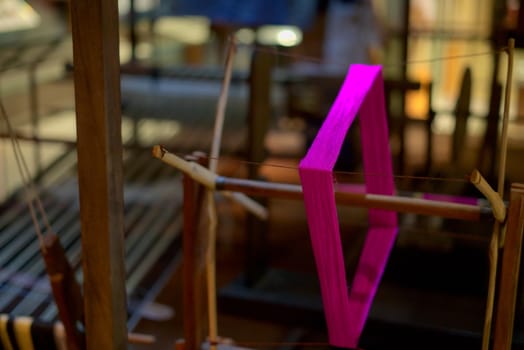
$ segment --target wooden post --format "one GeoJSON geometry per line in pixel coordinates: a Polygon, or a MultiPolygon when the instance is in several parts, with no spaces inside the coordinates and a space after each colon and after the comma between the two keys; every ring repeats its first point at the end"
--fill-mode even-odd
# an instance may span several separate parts
{"type": "MultiPolygon", "coordinates": [[[[271,53],[264,51],[254,51],[252,59],[249,83],[250,87],[248,114],[248,139],[246,147],[247,149],[247,159],[252,162],[262,163],[266,157],[266,152],[264,140],[266,136],[271,117],[271,72],[273,56],[271,53]]],[[[254,166],[248,167],[248,178],[253,179],[257,178],[258,174],[258,167],[254,166]]]]}
{"type": "Polygon", "coordinates": [[[511,189],[509,210],[503,254],[498,293],[497,308],[495,319],[495,328],[493,340],[493,350],[507,350],[511,349],[514,324],[515,308],[517,296],[517,290],[519,278],[519,271],[521,260],[521,255],[524,230],[524,185],[520,184],[513,184],[511,189]]]}
{"type": "MultiPolygon", "coordinates": [[[[272,116],[271,103],[271,92],[273,55],[268,52],[262,51],[258,52],[254,51],[252,59],[249,83],[250,87],[248,119],[247,158],[250,162],[262,163],[266,157],[265,139],[272,116]]],[[[246,219],[246,267],[245,272],[246,278],[245,282],[248,287],[252,286],[261,278],[267,267],[267,261],[268,231],[267,223],[261,220],[248,211],[246,219]]],[[[248,179],[260,179],[258,166],[249,166],[248,171],[248,179]]],[[[268,201],[257,198],[256,200],[266,205],[268,201]]]]}
{"type": "Polygon", "coordinates": [[[77,133],[78,175],[80,198],[82,241],[82,257],[84,277],[84,300],[87,349],[97,350],[104,349],[127,349],[127,332],[126,325],[127,317],[125,281],[123,222],[122,156],[119,63],[118,6],[116,0],[76,0],[70,2],[72,25],[77,133]]]}
{"type": "MultiPolygon", "coordinates": [[[[199,350],[204,340],[203,329],[205,310],[204,306],[205,278],[205,259],[206,245],[204,232],[199,225],[200,214],[202,210],[204,194],[204,187],[199,184],[188,175],[184,173],[183,178],[183,273],[183,306],[184,350],[199,350]]],[[[191,160],[197,160],[196,158],[190,157],[191,160]]]]}

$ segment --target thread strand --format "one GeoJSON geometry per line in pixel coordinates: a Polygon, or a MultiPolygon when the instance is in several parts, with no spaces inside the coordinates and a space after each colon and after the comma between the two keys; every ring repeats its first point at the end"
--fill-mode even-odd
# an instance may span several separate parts
{"type": "MultiPolygon", "coordinates": [[[[495,54],[499,54],[507,51],[508,47],[505,46],[498,49],[459,55],[443,56],[414,60],[409,60],[402,62],[393,64],[383,65],[383,70],[388,69],[411,65],[436,62],[441,61],[461,59],[492,55],[495,54]]],[[[249,46],[253,51],[266,52],[270,53],[276,56],[279,56],[298,59],[298,60],[305,61],[328,64],[332,66],[347,67],[348,63],[328,61],[320,57],[311,56],[292,53],[279,51],[277,47],[265,47],[255,46],[248,44],[239,44],[239,46],[249,46]]],[[[230,36],[230,40],[232,40],[230,36]]]]}
{"type": "MultiPolygon", "coordinates": [[[[396,179],[417,180],[429,181],[452,182],[469,183],[469,174],[466,174],[462,177],[445,177],[427,176],[405,175],[395,174],[392,176],[396,179]]],[[[249,166],[260,166],[274,168],[278,168],[298,171],[298,166],[294,166],[275,163],[259,162],[228,158],[227,161],[242,164],[249,166]]],[[[368,173],[356,171],[344,171],[338,170],[333,172],[334,175],[359,176],[359,177],[368,176],[381,177],[386,175],[377,173],[368,173]]],[[[207,159],[213,159],[219,161],[224,159],[220,157],[213,158],[213,157],[206,156],[207,159]]],[[[179,154],[176,156],[182,157],[184,156],[179,154]]]]}
{"type": "Polygon", "coordinates": [[[0,98],[0,110],[7,127],[17,166],[22,180],[25,199],[30,212],[31,218],[41,247],[45,251],[44,237],[39,224],[33,200],[36,202],[37,209],[44,223],[45,228],[49,232],[51,232],[51,228],[38,193],[31,179],[29,170],[22,153],[21,148],[15,135],[14,129],[11,124],[10,120],[2,100],[0,98]]]}

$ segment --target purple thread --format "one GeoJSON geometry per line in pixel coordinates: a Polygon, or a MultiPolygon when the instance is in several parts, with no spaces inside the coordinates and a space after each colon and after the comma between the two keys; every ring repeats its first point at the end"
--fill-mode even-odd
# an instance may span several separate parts
{"type": "Polygon", "coordinates": [[[397,217],[395,212],[376,209],[369,209],[369,229],[349,295],[347,291],[347,282],[334,194],[333,176],[332,171],[349,128],[359,112],[364,168],[364,174],[384,174],[384,177],[365,176],[366,193],[389,195],[394,194],[394,186],[384,98],[382,70],[380,66],[352,65],[326,119],[306,155],[301,162],[299,168],[311,240],[319,277],[324,310],[328,329],[330,344],[339,347],[356,348],[397,233],[397,217]]]}

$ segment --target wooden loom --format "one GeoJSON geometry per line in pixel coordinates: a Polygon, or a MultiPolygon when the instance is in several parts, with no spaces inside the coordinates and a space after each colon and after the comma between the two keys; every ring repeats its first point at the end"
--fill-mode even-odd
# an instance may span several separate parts
{"type": "MultiPolygon", "coordinates": [[[[123,247],[122,230],[121,156],[118,69],[118,21],[116,1],[92,0],[80,0],[71,2],[75,65],[75,76],[81,201],[85,281],[86,345],[88,349],[126,349],[125,300],[122,255],[123,247]]],[[[502,269],[494,341],[496,349],[509,348],[511,334],[516,288],[514,276],[518,273],[524,216],[524,186],[512,185],[506,237],[503,253],[502,269]]],[[[220,178],[215,178],[222,180],[218,188],[241,190],[250,193],[301,198],[299,188],[286,188],[278,185],[271,185],[220,178]]],[[[187,314],[185,335],[188,348],[198,348],[201,341],[196,330],[200,327],[199,319],[191,321],[187,314]]],[[[375,198],[368,196],[358,196],[347,200],[355,205],[397,205],[398,198],[375,198]]],[[[187,219],[196,217],[192,188],[200,186],[189,176],[185,181],[187,201],[185,208],[187,219]]],[[[407,201],[405,210],[422,211],[435,214],[436,208],[414,201],[407,201]]],[[[480,214],[481,208],[465,207],[460,212],[477,218],[480,214]]],[[[191,219],[186,228],[186,233],[192,234],[191,228],[191,219]]]]}
{"type": "MultiPolygon", "coordinates": [[[[476,221],[489,210],[496,220],[490,251],[491,268],[483,343],[483,349],[489,349],[493,306],[497,282],[496,278],[498,247],[503,247],[502,270],[497,292],[497,306],[493,344],[493,349],[506,349],[511,348],[515,304],[517,299],[517,278],[520,262],[520,253],[524,224],[524,186],[520,184],[512,184],[508,210],[509,214],[506,221],[506,208],[502,200],[503,183],[507,141],[507,127],[509,95],[509,90],[506,92],[502,144],[499,177],[498,192],[492,190],[477,170],[471,176],[471,181],[490,201],[491,209],[478,206],[392,196],[335,192],[337,203],[346,205],[369,208],[378,208],[400,212],[476,221]],[[507,227],[506,238],[501,238],[500,234],[503,223],[507,227]]],[[[302,200],[302,191],[300,186],[229,178],[216,175],[201,165],[206,160],[202,155],[190,156],[186,162],[160,146],[156,146],[153,151],[154,156],[184,172],[184,214],[185,222],[184,233],[185,269],[184,290],[186,310],[184,314],[185,338],[184,344],[187,349],[197,349],[202,344],[203,338],[201,331],[202,318],[202,307],[198,295],[202,289],[201,276],[205,271],[199,246],[206,246],[210,243],[199,232],[197,223],[201,206],[202,188],[220,191],[233,191],[260,197],[282,198],[302,200]]],[[[507,82],[511,80],[513,42],[510,41],[508,50],[509,58],[507,82]]],[[[211,345],[217,344],[212,341],[211,345]]]]}
{"type": "MultiPolygon", "coordinates": [[[[298,200],[302,200],[301,186],[240,179],[218,176],[208,171],[196,161],[202,157],[190,156],[186,162],[158,146],[154,151],[156,157],[184,172],[184,216],[185,220],[184,231],[184,293],[185,297],[184,332],[186,349],[198,349],[204,340],[202,332],[203,318],[203,306],[198,297],[204,287],[201,277],[204,272],[204,266],[202,262],[202,252],[199,245],[207,243],[198,229],[198,221],[202,192],[206,188],[221,191],[236,191],[255,196],[298,200]]],[[[497,294],[497,311],[495,317],[495,330],[493,338],[493,349],[511,349],[514,314],[517,297],[517,286],[521,255],[521,248],[524,226],[524,184],[512,184],[506,222],[506,235],[502,256],[502,265],[497,294]]],[[[337,202],[342,205],[370,208],[377,208],[402,212],[472,221],[477,221],[487,214],[493,213],[489,208],[462,204],[453,204],[437,201],[394,196],[355,194],[344,192],[336,192],[337,202]]]]}

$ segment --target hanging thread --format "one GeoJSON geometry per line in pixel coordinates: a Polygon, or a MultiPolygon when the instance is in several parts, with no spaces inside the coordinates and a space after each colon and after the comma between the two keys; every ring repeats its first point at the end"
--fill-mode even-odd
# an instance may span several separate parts
{"type": "Polygon", "coordinates": [[[27,206],[28,206],[35,230],[37,236],[39,240],[41,248],[45,254],[46,250],[46,247],[44,243],[44,236],[40,228],[35,208],[33,203],[33,199],[36,203],[36,206],[45,226],[47,232],[52,232],[52,230],[35,185],[32,181],[30,176],[30,172],[22,154],[21,148],[16,136],[8,115],[2,100],[0,98],[0,108],[2,116],[6,124],[10,138],[16,162],[22,181],[24,194],[27,206]]]}

